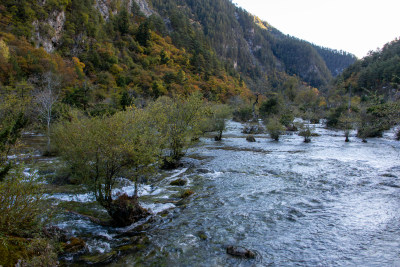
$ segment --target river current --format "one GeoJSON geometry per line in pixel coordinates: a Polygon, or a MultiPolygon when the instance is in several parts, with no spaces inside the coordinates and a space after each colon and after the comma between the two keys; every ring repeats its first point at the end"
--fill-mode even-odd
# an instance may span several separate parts
{"type": "MultiPolygon", "coordinates": [[[[324,129],[322,125],[316,125],[316,131],[321,136],[312,138],[312,142],[307,144],[296,134],[282,136],[279,142],[271,141],[267,135],[255,135],[257,142],[249,143],[241,132],[244,125],[230,121],[221,142],[216,142],[209,138],[203,138],[198,146],[190,150],[184,161],[184,166],[173,172],[167,173],[167,178],[152,186],[143,187],[142,194],[165,200],[177,190],[168,183],[177,177],[188,180],[186,187],[196,191],[184,205],[144,203],[156,214],[164,210],[163,216],[155,215],[146,232],[148,243],[139,253],[128,253],[111,262],[111,266],[343,266],[400,266],[400,142],[394,140],[394,132],[387,132],[383,138],[370,139],[365,144],[353,135],[350,143],[345,143],[342,132],[324,129]],[[256,252],[256,259],[242,259],[228,255],[225,248],[230,245],[240,246],[256,252]]],[[[59,226],[78,232],[87,231],[97,232],[103,236],[101,240],[87,241],[91,249],[106,252],[112,249],[112,240],[120,235],[117,231],[92,225],[84,220],[76,219],[59,226]]]]}

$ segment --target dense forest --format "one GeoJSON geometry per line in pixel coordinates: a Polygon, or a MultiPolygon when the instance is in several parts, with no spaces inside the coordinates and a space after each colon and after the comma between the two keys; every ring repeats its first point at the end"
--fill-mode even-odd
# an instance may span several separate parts
{"type": "Polygon", "coordinates": [[[357,61],[343,72],[336,80],[336,85],[348,87],[351,86],[353,90],[359,94],[368,94],[368,92],[376,92],[379,94],[383,94],[390,98],[395,97],[399,90],[400,78],[400,40],[397,39],[383,46],[383,48],[375,51],[371,51],[367,56],[362,59],[357,61]]]}
{"type": "MultiPolygon", "coordinates": [[[[353,129],[365,143],[367,138],[380,136],[399,122],[400,44],[397,39],[361,60],[348,53],[321,47],[282,33],[270,25],[226,0],[111,0],[77,0],[17,1],[5,0],[0,3],[0,265],[13,266],[19,262],[24,266],[56,266],[59,255],[70,253],[89,265],[90,259],[79,258],[86,252],[84,241],[74,236],[66,236],[58,227],[52,227],[53,216],[67,213],[82,217],[97,225],[113,228],[129,226],[149,216],[149,211],[141,206],[138,191],[139,183],[153,183],[154,173],[163,174],[180,167],[187,152],[206,135],[216,142],[221,142],[228,118],[243,124],[247,142],[255,142],[254,134],[264,133],[277,142],[287,132],[297,132],[307,144],[317,135],[312,126],[326,119],[327,126],[343,131],[347,142],[353,129]],[[74,203],[51,206],[48,195],[72,189],[94,197],[90,207],[74,203]],[[49,159],[37,172],[27,173],[24,163],[34,170],[36,163],[26,160],[32,152],[22,140],[32,134],[43,142],[39,156],[49,159]],[[114,193],[122,178],[134,185],[134,195],[124,192],[114,193]]],[[[172,201],[183,206],[184,200],[195,193],[190,189],[176,191],[172,201]]],[[[180,187],[186,182],[178,179],[167,185],[180,187]]],[[[121,254],[126,247],[124,242],[113,255],[121,254]]]]}
{"type": "MultiPolygon", "coordinates": [[[[209,0],[194,1],[186,0],[162,1],[152,0],[151,3],[154,9],[169,22],[173,35],[179,35],[181,23],[176,24],[177,17],[190,21],[192,27],[200,30],[219,56],[220,56],[243,75],[253,91],[263,92],[280,89],[288,75],[296,75],[312,86],[319,87],[327,85],[333,75],[335,76],[356,60],[355,56],[350,54],[330,49],[319,47],[293,37],[285,35],[267,23],[252,15],[246,11],[233,5],[230,1],[224,0],[213,1],[209,0]]],[[[182,38],[178,38],[177,44],[188,47],[186,43],[182,42],[182,38]]]]}

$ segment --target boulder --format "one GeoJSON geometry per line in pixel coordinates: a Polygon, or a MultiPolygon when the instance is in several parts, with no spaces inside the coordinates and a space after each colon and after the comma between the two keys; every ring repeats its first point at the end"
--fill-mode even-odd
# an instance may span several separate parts
{"type": "Polygon", "coordinates": [[[250,259],[254,259],[256,256],[256,254],[252,251],[248,249],[242,247],[234,246],[228,246],[226,250],[227,252],[227,254],[238,257],[250,259]]]}
{"type": "Polygon", "coordinates": [[[255,140],[254,136],[250,135],[246,137],[246,140],[249,142],[256,142],[256,138],[255,140]]]}
{"type": "Polygon", "coordinates": [[[258,124],[255,124],[251,125],[246,125],[243,130],[242,133],[247,134],[260,134],[264,132],[264,128],[260,125],[258,124]]]}
{"type": "Polygon", "coordinates": [[[202,173],[205,174],[210,172],[210,170],[204,168],[200,168],[196,170],[198,173],[202,173]]]}
{"type": "Polygon", "coordinates": [[[70,240],[65,243],[62,244],[62,248],[64,253],[71,253],[73,254],[84,251],[86,249],[86,245],[85,241],[81,239],[76,237],[71,237],[70,240]]]}
{"type": "Polygon", "coordinates": [[[170,185],[175,186],[185,186],[187,183],[188,182],[184,179],[178,178],[180,179],[175,180],[170,183],[170,185]]]}

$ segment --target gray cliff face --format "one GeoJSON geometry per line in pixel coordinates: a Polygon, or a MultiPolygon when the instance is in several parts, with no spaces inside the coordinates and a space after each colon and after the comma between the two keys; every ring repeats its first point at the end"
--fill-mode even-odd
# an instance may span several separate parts
{"type": "MultiPolygon", "coordinates": [[[[36,43],[36,47],[43,47],[46,51],[50,53],[54,51],[60,44],[64,26],[66,19],[66,15],[64,11],[55,10],[50,13],[49,17],[45,20],[38,20],[33,23],[34,29],[32,40],[36,43]]],[[[114,5],[112,1],[108,0],[95,0],[94,3],[95,8],[99,11],[105,21],[110,18],[110,15],[116,15],[119,9],[114,5]]],[[[156,13],[149,6],[146,0],[128,0],[122,3],[122,5],[126,5],[127,8],[130,12],[134,3],[133,1],[140,7],[140,11],[146,16],[148,17],[156,13]]],[[[78,35],[76,42],[78,43],[82,41],[78,35]]],[[[44,5],[45,1],[40,2],[40,4],[44,5]]]]}
{"type": "MultiPolygon", "coordinates": [[[[98,9],[102,16],[105,20],[108,20],[110,16],[110,13],[114,14],[114,15],[118,13],[118,11],[113,9],[112,10],[111,3],[109,0],[95,0],[95,5],[96,9],[98,9]]],[[[141,12],[147,17],[148,17],[155,13],[149,6],[146,0],[130,0],[125,2],[124,3],[129,11],[132,10],[133,2],[133,1],[137,2],[136,3],[139,7],[141,12]]]]}
{"type": "Polygon", "coordinates": [[[38,47],[42,46],[47,52],[53,52],[60,41],[62,36],[62,31],[65,23],[66,17],[64,11],[53,11],[50,15],[47,20],[43,22],[37,21],[34,22],[34,27],[35,31],[33,39],[38,47]]]}
{"type": "Polygon", "coordinates": [[[142,13],[147,17],[148,17],[155,13],[149,6],[146,0],[134,0],[138,5],[139,6],[142,13]]]}
{"type": "Polygon", "coordinates": [[[110,10],[109,5],[109,1],[105,0],[96,0],[95,2],[95,6],[97,10],[98,9],[104,19],[107,20],[109,19],[110,10]]]}

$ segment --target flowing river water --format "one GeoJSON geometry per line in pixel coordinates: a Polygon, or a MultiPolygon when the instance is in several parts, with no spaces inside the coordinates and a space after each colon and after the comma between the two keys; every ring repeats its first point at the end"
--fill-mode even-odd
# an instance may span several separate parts
{"type": "MultiPolygon", "coordinates": [[[[394,132],[387,132],[383,138],[371,139],[365,143],[353,136],[350,143],[345,143],[342,133],[325,129],[320,125],[316,125],[316,130],[321,136],[312,138],[312,142],[307,144],[297,135],[284,135],[279,142],[272,141],[265,135],[255,135],[257,142],[249,143],[241,132],[244,125],[230,121],[221,142],[216,142],[209,138],[202,139],[199,145],[190,151],[184,161],[184,166],[177,170],[163,174],[167,177],[150,186],[142,187],[143,204],[156,214],[147,225],[145,232],[147,242],[139,251],[122,254],[111,262],[110,266],[328,266],[400,266],[400,142],[394,140],[394,132]],[[167,201],[178,189],[168,183],[178,177],[189,181],[185,187],[194,190],[195,194],[182,204],[171,203],[167,201]],[[230,256],[225,252],[228,245],[245,247],[256,253],[256,259],[243,259],[230,256]]],[[[70,216],[58,225],[81,236],[91,232],[94,237],[87,238],[88,251],[106,253],[112,251],[114,246],[122,245],[130,228],[112,229],[95,225],[82,218],[70,216]]],[[[92,201],[90,195],[69,196],[78,202],[92,201]]],[[[127,181],[119,190],[128,191],[134,187],[127,181]]],[[[60,200],[68,200],[68,196],[62,195],[52,196],[60,200]]]]}

